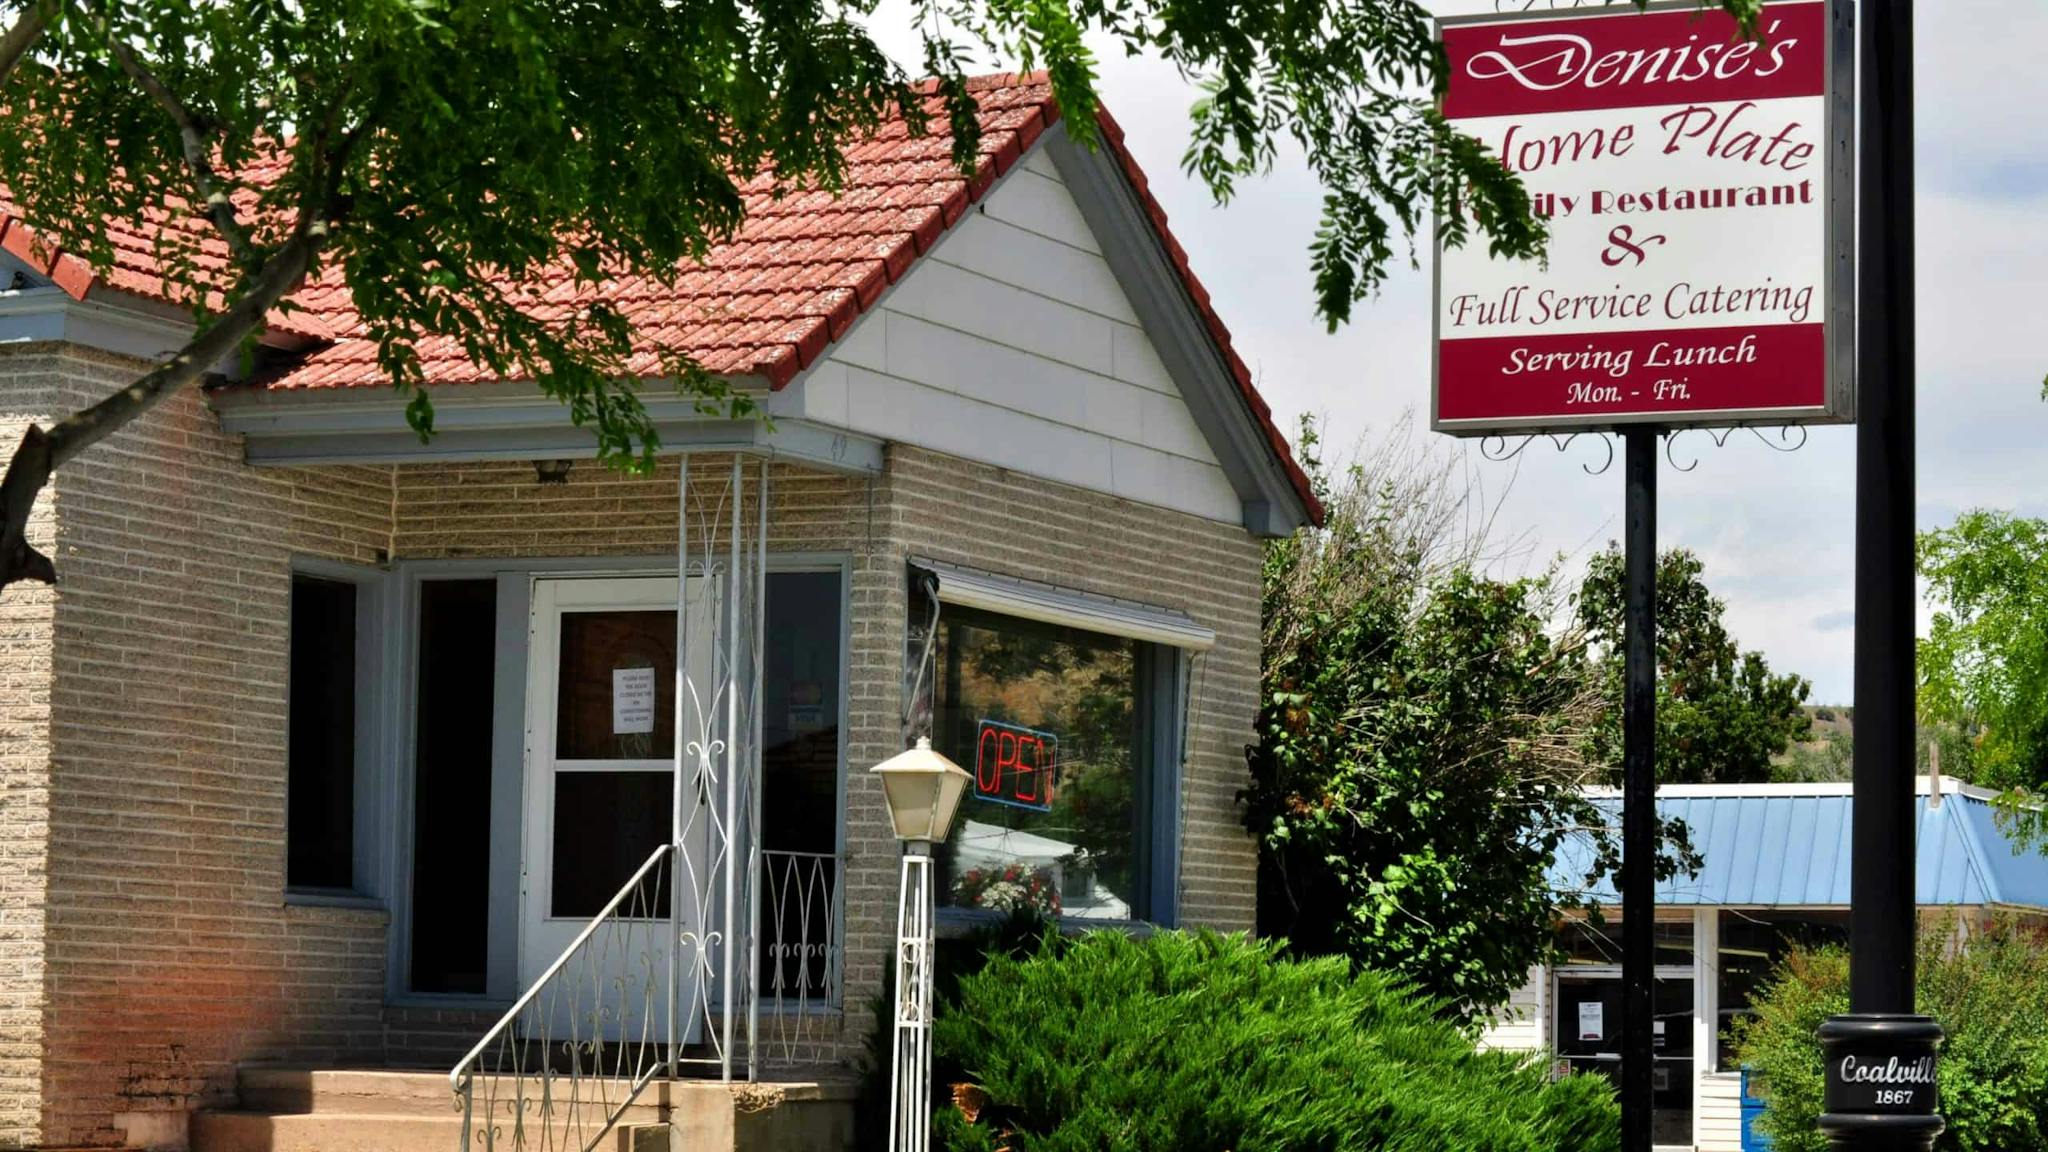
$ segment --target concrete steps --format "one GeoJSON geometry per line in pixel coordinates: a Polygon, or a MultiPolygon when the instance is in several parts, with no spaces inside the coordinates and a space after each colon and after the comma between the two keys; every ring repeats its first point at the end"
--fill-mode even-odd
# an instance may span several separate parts
{"type": "Polygon", "coordinates": [[[274,1114],[250,1111],[200,1112],[194,1116],[191,1134],[193,1152],[429,1152],[459,1152],[462,1132],[459,1119],[435,1118],[414,1115],[362,1113],[345,1115],[307,1114],[274,1114]]]}
{"type": "MultiPolygon", "coordinates": [[[[246,1067],[238,1073],[238,1107],[195,1114],[191,1130],[192,1152],[463,1152],[461,1114],[444,1072],[246,1067]]],[[[681,1152],[846,1152],[853,1140],[855,1084],[849,1079],[780,1084],[731,1084],[686,1080],[653,1082],[620,1117],[619,1125],[597,1144],[608,1152],[642,1152],[653,1147],[681,1152]]],[[[624,1083],[579,1084],[580,1105],[556,1100],[544,1134],[529,1082],[526,1104],[527,1148],[576,1152],[601,1133],[612,1104],[624,1096],[624,1083]]],[[[503,1081],[478,1085],[468,1152],[517,1152],[509,1123],[517,1113],[512,1084],[503,1081]],[[497,1117],[495,1145],[487,1145],[478,1132],[488,1115],[497,1117]]]]}

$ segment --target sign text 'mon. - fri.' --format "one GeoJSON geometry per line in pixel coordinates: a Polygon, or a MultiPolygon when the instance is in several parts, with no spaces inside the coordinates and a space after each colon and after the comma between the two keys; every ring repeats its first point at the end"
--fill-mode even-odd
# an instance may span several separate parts
{"type": "Polygon", "coordinates": [[[1490,258],[1483,237],[1437,254],[1435,428],[1457,434],[1591,430],[1639,422],[1678,426],[1853,420],[1853,212],[1847,108],[1846,26],[1835,27],[1830,0],[1780,0],[1765,7],[1758,41],[1743,40],[1732,17],[1688,3],[1640,12],[1631,5],[1530,16],[1486,16],[1441,21],[1450,78],[1443,111],[1458,129],[1479,139],[1520,177],[1551,231],[1547,262],[1490,258]]]}

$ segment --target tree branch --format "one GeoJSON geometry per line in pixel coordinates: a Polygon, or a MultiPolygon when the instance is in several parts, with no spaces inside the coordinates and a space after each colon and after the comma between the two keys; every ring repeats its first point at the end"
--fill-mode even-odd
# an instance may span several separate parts
{"type": "MultiPolygon", "coordinates": [[[[209,153],[209,132],[187,105],[169,90],[127,42],[122,41],[108,20],[105,24],[110,51],[124,73],[171,117],[179,132],[186,166],[206,211],[237,261],[246,267],[251,254],[251,244],[227,191],[222,188],[209,153]]],[[[106,20],[106,8],[101,4],[102,20],[106,20]]]]}
{"type": "Polygon", "coordinates": [[[258,330],[269,310],[304,278],[329,229],[324,219],[308,215],[287,241],[257,271],[244,295],[168,360],[116,393],[64,418],[47,431],[34,424],[27,430],[0,484],[0,588],[24,578],[54,583],[56,573],[50,559],[27,543],[26,527],[36,497],[54,470],[201,376],[258,330]]]}
{"type": "Polygon", "coordinates": [[[56,10],[57,4],[52,0],[38,0],[26,7],[11,27],[0,38],[0,83],[4,83],[42,34],[56,10]]]}

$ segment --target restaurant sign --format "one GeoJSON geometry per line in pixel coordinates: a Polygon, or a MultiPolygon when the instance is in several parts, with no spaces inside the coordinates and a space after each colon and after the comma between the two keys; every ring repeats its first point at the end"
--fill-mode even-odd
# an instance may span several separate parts
{"type": "Polygon", "coordinates": [[[1644,423],[1668,426],[1845,422],[1853,419],[1853,33],[1833,0],[1778,0],[1764,7],[1757,40],[1743,39],[1732,17],[1687,1],[1641,11],[1630,5],[1443,19],[1439,24],[1450,73],[1443,111],[1456,128],[1478,139],[1522,180],[1551,235],[1545,261],[1491,258],[1483,238],[1437,253],[1434,428],[1456,434],[1589,430],[1644,423]]]}

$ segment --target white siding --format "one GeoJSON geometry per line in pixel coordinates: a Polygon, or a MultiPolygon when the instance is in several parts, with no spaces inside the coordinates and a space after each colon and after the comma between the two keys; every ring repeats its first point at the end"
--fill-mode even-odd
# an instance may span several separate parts
{"type": "Polygon", "coordinates": [[[1547,971],[1539,966],[1531,970],[1529,981],[1514,994],[1495,1022],[1482,1033],[1481,1044],[1483,1048],[1513,1051],[1539,1051],[1548,1048],[1547,997],[1544,993],[1547,971]]]}
{"type": "Polygon", "coordinates": [[[812,370],[771,402],[770,413],[807,419],[1223,522],[1241,523],[1241,500],[1166,372],[1080,212],[1039,145],[812,370]]]}
{"type": "Polygon", "coordinates": [[[1741,1152],[1740,1095],[1740,1074],[1705,1074],[1700,1079],[1697,1110],[1695,1118],[1695,1141],[1699,1152],[1741,1152]]]}

